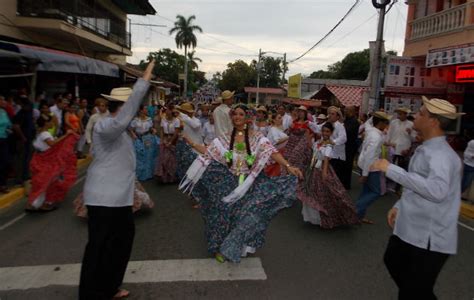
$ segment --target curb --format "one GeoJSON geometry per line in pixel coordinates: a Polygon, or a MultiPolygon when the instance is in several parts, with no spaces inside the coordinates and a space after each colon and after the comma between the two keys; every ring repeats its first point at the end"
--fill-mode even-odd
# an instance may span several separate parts
{"type": "Polygon", "coordinates": [[[474,219],[474,205],[469,203],[470,202],[462,201],[461,202],[461,209],[460,211],[461,215],[467,218],[474,219]]]}
{"type": "MultiPolygon", "coordinates": [[[[0,209],[6,208],[10,206],[21,199],[26,196],[26,191],[25,187],[20,187],[12,189],[8,194],[7,194],[0,196],[0,209]]],[[[79,159],[77,162],[77,166],[78,170],[84,168],[88,166],[92,160],[92,156],[89,156],[84,159],[79,159]]]]}

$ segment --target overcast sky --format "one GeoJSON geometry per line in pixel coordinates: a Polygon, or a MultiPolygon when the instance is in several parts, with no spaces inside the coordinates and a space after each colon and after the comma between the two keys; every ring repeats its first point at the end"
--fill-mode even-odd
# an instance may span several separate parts
{"type": "MultiPolygon", "coordinates": [[[[132,46],[133,56],[129,58],[129,62],[136,63],[145,58],[150,51],[157,51],[161,48],[170,48],[182,54],[183,50],[176,49],[174,38],[167,33],[173,26],[172,22],[179,13],[185,17],[196,15],[195,24],[201,26],[205,34],[197,34],[198,42],[195,55],[202,59],[200,70],[207,72],[207,77],[218,71],[225,70],[227,63],[240,59],[248,62],[257,58],[259,48],[266,52],[287,53],[288,60],[295,58],[307,50],[327,33],[343,16],[356,0],[183,0],[152,0],[150,1],[159,14],[153,16],[131,16],[132,23],[161,24],[167,27],[147,27],[132,25],[132,46]]],[[[289,65],[289,75],[300,73],[307,75],[316,70],[325,69],[328,65],[340,60],[348,53],[368,48],[368,41],[375,40],[378,16],[370,0],[360,0],[360,3],[348,18],[319,46],[303,58],[289,65]]],[[[387,15],[384,38],[386,42],[385,46],[387,50],[395,50],[401,55],[403,48],[407,10],[407,6],[403,1],[399,0],[387,15]]],[[[269,53],[266,55],[279,56],[279,54],[269,53]]]]}

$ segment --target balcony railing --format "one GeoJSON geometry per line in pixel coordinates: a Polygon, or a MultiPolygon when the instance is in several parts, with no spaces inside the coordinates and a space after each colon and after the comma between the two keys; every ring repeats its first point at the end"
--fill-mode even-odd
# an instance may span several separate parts
{"type": "Polygon", "coordinates": [[[46,18],[62,20],[81,29],[89,31],[123,47],[131,49],[131,35],[126,29],[126,23],[119,19],[113,16],[107,11],[98,7],[91,7],[81,0],[65,1],[60,1],[54,0],[50,1],[32,0],[18,0],[17,14],[25,17],[46,18]]]}
{"type": "Polygon", "coordinates": [[[431,15],[415,20],[411,22],[411,33],[410,40],[418,39],[433,36],[458,30],[460,30],[465,27],[466,15],[466,11],[469,3],[460,5],[453,8],[442,11],[435,14],[431,15]]]}

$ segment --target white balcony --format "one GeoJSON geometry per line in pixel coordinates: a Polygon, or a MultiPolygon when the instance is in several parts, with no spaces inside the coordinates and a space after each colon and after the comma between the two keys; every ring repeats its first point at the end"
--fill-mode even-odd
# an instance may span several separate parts
{"type": "Polygon", "coordinates": [[[466,14],[472,3],[466,3],[428,16],[411,21],[409,25],[411,28],[411,34],[408,40],[414,40],[421,39],[463,30],[468,24],[466,24],[466,14]]]}

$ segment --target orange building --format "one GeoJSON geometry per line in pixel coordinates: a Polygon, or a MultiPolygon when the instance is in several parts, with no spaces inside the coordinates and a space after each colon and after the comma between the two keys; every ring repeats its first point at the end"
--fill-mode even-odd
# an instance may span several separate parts
{"type": "Polygon", "coordinates": [[[443,76],[447,83],[443,96],[453,103],[458,105],[467,114],[463,119],[462,128],[474,129],[474,0],[408,0],[408,15],[403,56],[422,60],[429,71],[443,76]]]}

